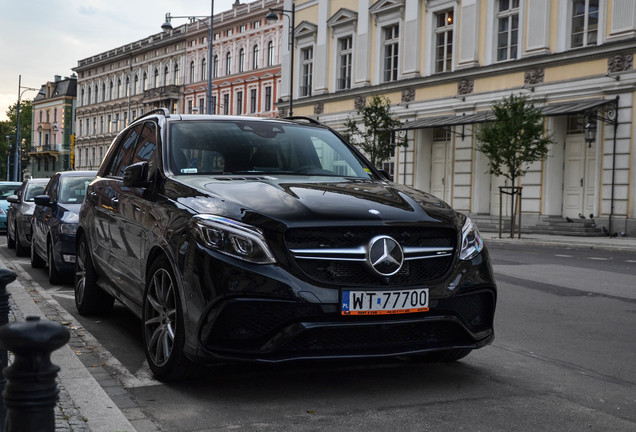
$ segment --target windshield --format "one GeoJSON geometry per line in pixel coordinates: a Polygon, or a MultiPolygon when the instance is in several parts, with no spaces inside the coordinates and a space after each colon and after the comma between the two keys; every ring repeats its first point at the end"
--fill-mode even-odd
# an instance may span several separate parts
{"type": "Polygon", "coordinates": [[[24,193],[24,201],[33,202],[35,196],[42,195],[44,192],[45,187],[48,181],[41,182],[31,182],[27,184],[26,189],[24,193]]]}
{"type": "Polygon", "coordinates": [[[173,173],[180,175],[211,174],[288,174],[355,177],[367,179],[372,175],[366,166],[345,144],[337,135],[327,129],[298,125],[248,120],[237,121],[186,121],[172,124],[170,131],[170,165],[173,173]]]}
{"type": "Polygon", "coordinates": [[[20,185],[20,184],[15,185],[13,184],[3,184],[5,185],[0,185],[0,200],[6,200],[8,196],[14,195],[15,194],[17,189],[19,189],[20,185]]]}
{"type": "Polygon", "coordinates": [[[68,176],[66,177],[62,177],[60,181],[59,194],[59,203],[68,204],[79,204],[83,202],[88,184],[95,178],[93,177],[68,176]]]}

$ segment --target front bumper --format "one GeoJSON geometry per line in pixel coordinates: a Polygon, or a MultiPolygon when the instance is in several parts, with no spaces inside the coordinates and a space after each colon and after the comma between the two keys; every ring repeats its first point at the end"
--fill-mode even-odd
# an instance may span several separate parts
{"type": "MultiPolygon", "coordinates": [[[[305,359],[326,359],[395,356],[422,353],[450,349],[476,349],[491,343],[494,338],[493,322],[497,295],[487,251],[469,262],[460,262],[444,278],[430,285],[430,311],[400,315],[360,316],[341,315],[338,309],[340,288],[315,285],[296,277],[276,266],[246,265],[224,257],[217,257],[198,248],[197,267],[182,273],[187,290],[186,298],[209,299],[206,303],[189,308],[189,355],[210,361],[239,360],[274,362],[305,359]]],[[[420,288],[422,286],[400,286],[399,289],[420,288]]]]}

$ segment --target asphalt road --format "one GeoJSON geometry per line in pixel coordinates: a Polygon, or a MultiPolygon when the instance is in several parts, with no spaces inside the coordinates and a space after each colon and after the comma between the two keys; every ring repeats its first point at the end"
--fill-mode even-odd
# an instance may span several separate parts
{"type": "Polygon", "coordinates": [[[195,380],[167,385],[152,380],[144,360],[138,321],[119,305],[109,317],[87,319],[75,313],[71,284],[50,287],[44,270],[31,270],[28,258],[18,258],[0,241],[0,254],[28,272],[37,288],[49,293],[85,330],[123,393],[163,431],[209,431],[232,430],[265,431],[574,431],[636,431],[636,253],[511,245],[489,245],[499,290],[496,318],[496,340],[492,345],[477,351],[458,363],[447,365],[429,365],[403,360],[386,361],[310,363],[279,365],[233,365],[210,368],[195,380]]]}

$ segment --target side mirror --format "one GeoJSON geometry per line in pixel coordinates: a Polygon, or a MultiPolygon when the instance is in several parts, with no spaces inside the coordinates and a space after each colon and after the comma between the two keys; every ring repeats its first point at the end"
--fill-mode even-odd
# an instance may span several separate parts
{"type": "Polygon", "coordinates": [[[47,195],[39,195],[34,197],[34,201],[36,205],[49,206],[49,208],[52,204],[52,203],[49,196],[47,195]]]}
{"type": "Polygon", "coordinates": [[[7,197],[7,201],[10,203],[19,203],[20,201],[17,195],[11,195],[7,197]]]}
{"type": "Polygon", "coordinates": [[[143,161],[128,166],[124,169],[123,178],[123,185],[127,187],[147,187],[148,185],[147,179],[148,173],[148,161],[143,161]]]}

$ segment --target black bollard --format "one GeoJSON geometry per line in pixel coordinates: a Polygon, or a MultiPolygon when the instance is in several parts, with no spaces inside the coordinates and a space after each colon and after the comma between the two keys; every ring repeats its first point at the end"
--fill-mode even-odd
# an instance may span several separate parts
{"type": "Polygon", "coordinates": [[[56,384],[56,378],[59,367],[51,363],[50,358],[52,352],[67,343],[70,337],[68,330],[58,323],[34,317],[27,317],[26,321],[15,321],[0,328],[0,348],[13,352],[14,358],[12,365],[4,370],[7,383],[3,395],[6,411],[6,416],[3,432],[55,432],[55,416],[54,411],[59,391],[56,384]]]}
{"type": "MultiPolygon", "coordinates": [[[[10,295],[6,290],[6,286],[16,280],[16,274],[11,270],[3,268],[0,268],[0,326],[9,323],[9,299],[10,295]]],[[[4,370],[4,368],[8,366],[8,354],[6,349],[0,349],[0,371],[4,370]]],[[[4,424],[6,412],[4,404],[0,399],[0,425],[4,424]]],[[[6,379],[2,373],[0,373],[0,396],[2,393],[6,385],[6,379]]]]}

